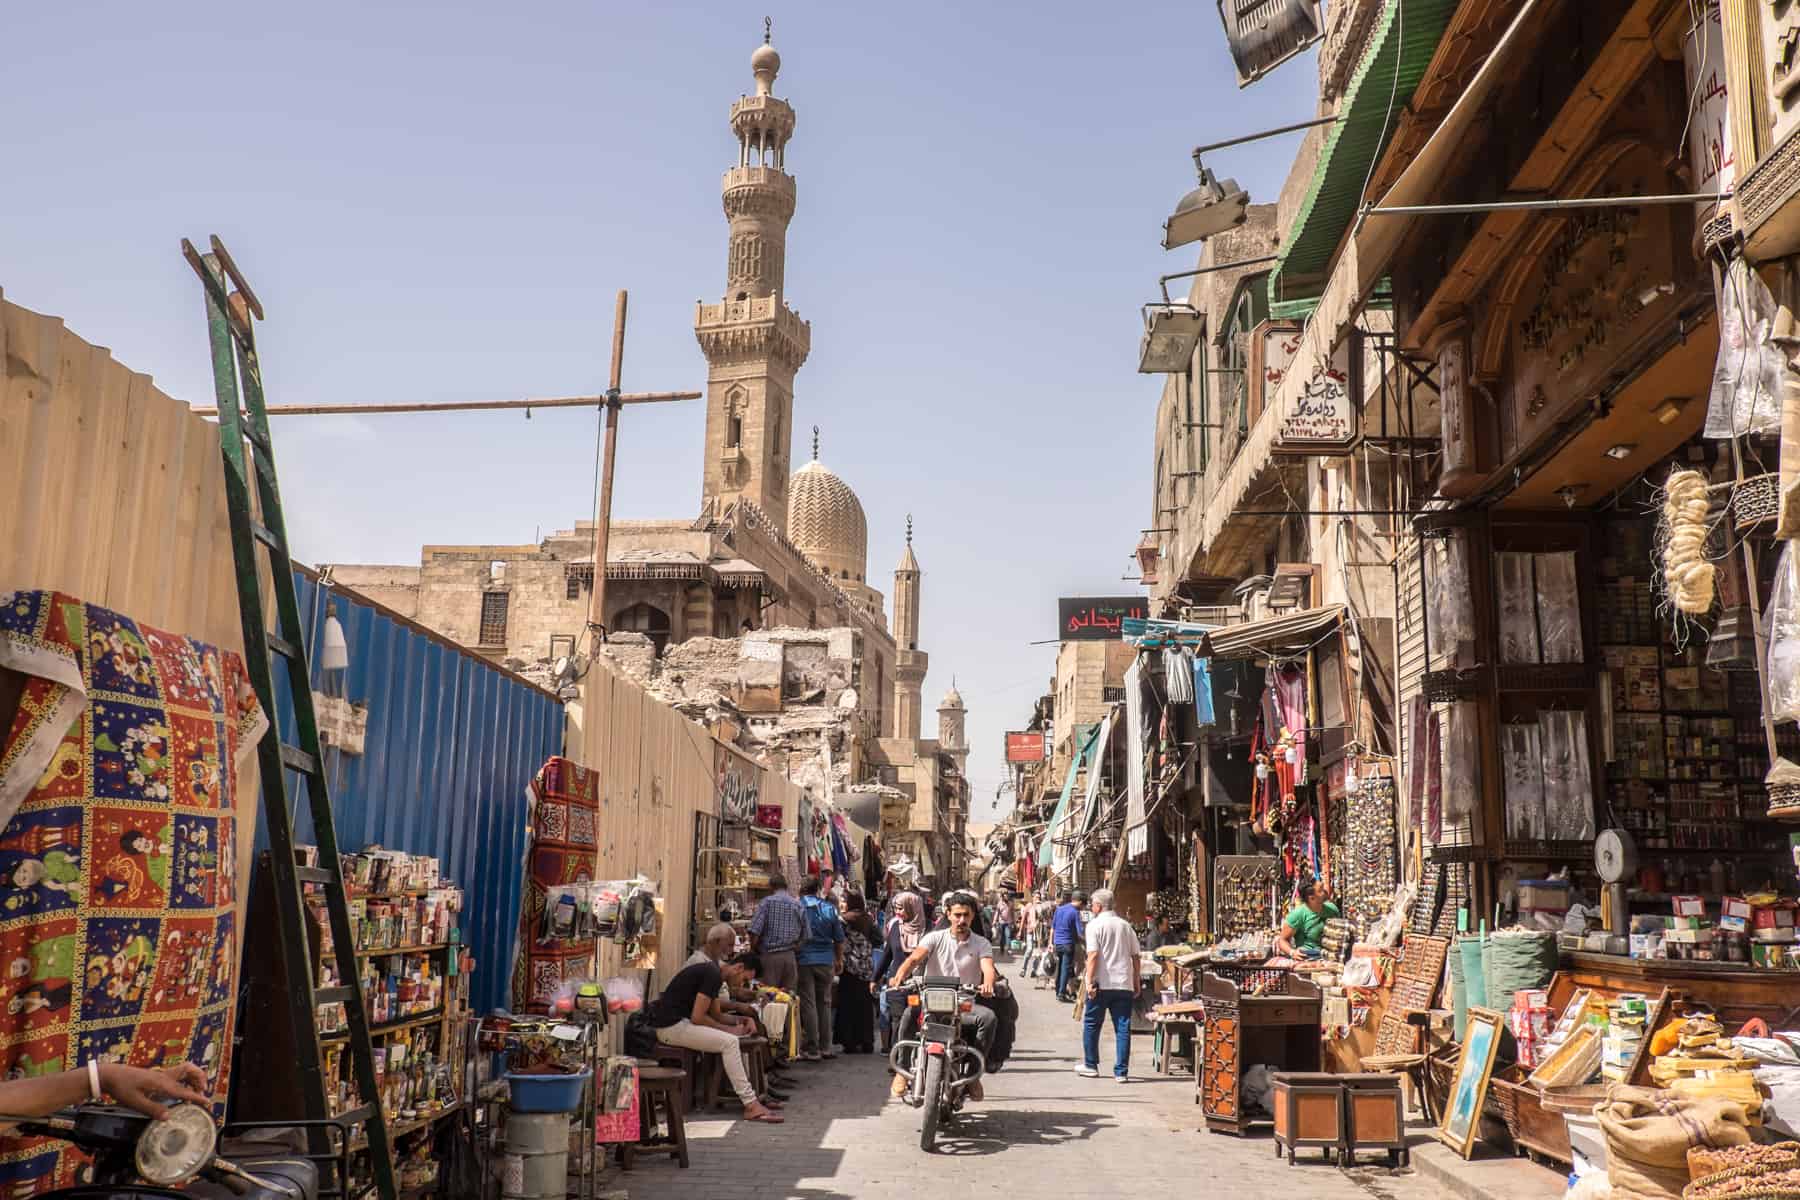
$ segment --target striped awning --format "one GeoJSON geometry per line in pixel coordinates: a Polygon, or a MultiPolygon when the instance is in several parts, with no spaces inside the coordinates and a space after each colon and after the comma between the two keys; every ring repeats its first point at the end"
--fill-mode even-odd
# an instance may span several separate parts
{"type": "Polygon", "coordinates": [[[1216,659],[1236,659],[1260,657],[1276,657],[1297,652],[1317,642],[1322,636],[1342,623],[1346,610],[1344,605],[1331,605],[1318,608],[1300,610],[1244,624],[1217,629],[1207,634],[1195,654],[1216,659]]]}

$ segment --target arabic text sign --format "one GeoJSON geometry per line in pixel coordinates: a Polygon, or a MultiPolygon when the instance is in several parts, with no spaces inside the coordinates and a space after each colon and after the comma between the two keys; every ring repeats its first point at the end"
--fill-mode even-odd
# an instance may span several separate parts
{"type": "Polygon", "coordinates": [[[1148,602],[1141,597],[1105,598],[1085,597],[1059,598],[1059,620],[1058,635],[1060,640],[1114,640],[1121,637],[1123,621],[1127,618],[1147,618],[1148,602]]]}
{"type": "MultiPolygon", "coordinates": [[[[1328,448],[1342,448],[1355,439],[1355,414],[1349,387],[1348,342],[1339,346],[1329,362],[1315,362],[1298,395],[1291,399],[1277,429],[1274,446],[1277,451],[1305,452],[1328,448]]],[[[1304,364],[1296,363],[1291,370],[1305,370],[1304,364]]]]}
{"type": "Polygon", "coordinates": [[[1046,739],[1042,732],[1006,732],[1006,761],[1010,764],[1032,763],[1044,761],[1046,757],[1046,739]]]}

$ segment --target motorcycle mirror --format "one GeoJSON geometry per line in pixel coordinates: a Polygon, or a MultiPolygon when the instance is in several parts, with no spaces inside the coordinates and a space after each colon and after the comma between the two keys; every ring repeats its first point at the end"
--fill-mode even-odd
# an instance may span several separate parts
{"type": "Polygon", "coordinates": [[[163,1119],[150,1122],[139,1137],[135,1154],[135,1165],[139,1175],[147,1182],[159,1186],[171,1186],[191,1180],[212,1160],[217,1142],[217,1132],[209,1112],[193,1103],[172,1107],[163,1119]]]}

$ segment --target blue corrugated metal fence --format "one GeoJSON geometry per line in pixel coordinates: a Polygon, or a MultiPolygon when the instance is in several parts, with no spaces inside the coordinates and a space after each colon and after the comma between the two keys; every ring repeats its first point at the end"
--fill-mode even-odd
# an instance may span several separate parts
{"type": "MultiPolygon", "coordinates": [[[[563,752],[563,704],[546,692],[361,597],[322,587],[310,572],[296,569],[295,582],[315,688],[368,705],[366,752],[359,757],[326,750],[338,840],[346,852],[374,846],[439,857],[444,875],[465,889],[461,936],[478,961],[470,1001],[478,1013],[505,1003],[524,867],[527,786],[547,757],[563,752]],[[334,603],[347,640],[349,663],[340,680],[326,680],[316,661],[329,605],[334,603]]],[[[313,837],[300,777],[290,774],[287,786],[296,806],[295,837],[305,843],[313,837]]],[[[276,681],[277,717],[285,738],[292,741],[292,715],[283,678],[276,681]]],[[[267,849],[266,832],[259,819],[258,850],[267,849]]]]}

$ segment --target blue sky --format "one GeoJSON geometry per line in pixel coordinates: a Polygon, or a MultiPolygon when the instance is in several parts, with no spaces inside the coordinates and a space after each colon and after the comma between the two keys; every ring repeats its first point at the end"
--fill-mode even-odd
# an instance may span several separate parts
{"type": "MultiPolygon", "coordinates": [[[[1157,378],[1134,373],[1139,311],[1160,274],[1193,266],[1192,252],[1160,250],[1160,223],[1192,181],[1192,145],[1313,116],[1315,61],[1310,53],[1240,93],[1211,2],[1150,0],[1116,8],[1075,3],[351,4],[329,0],[300,7],[101,3],[26,6],[7,15],[8,186],[0,189],[0,287],[11,302],[56,315],[179,398],[212,403],[199,286],[178,254],[179,238],[221,234],[257,288],[269,315],[258,334],[272,403],[427,401],[592,393],[604,388],[614,291],[632,293],[624,385],[630,390],[701,389],[706,369],[691,332],[694,301],[723,293],[726,249],[718,175],[735,161],[728,105],[753,85],[747,62],[769,13],[784,66],[776,89],[799,113],[787,164],[800,189],[786,272],[788,299],[812,323],[813,353],[796,381],[795,462],[814,423],[822,426],[822,460],[858,490],[870,522],[869,581],[888,593],[910,511],[922,566],[928,708],[956,680],[969,706],[978,819],[1002,777],[1001,732],[1022,722],[1051,669],[1058,594],[1134,594],[1128,554],[1147,518],[1157,378]]],[[[297,553],[310,561],[416,562],[422,543],[527,542],[592,512],[595,414],[288,419],[277,426],[279,464],[297,553]]],[[[687,517],[698,509],[703,410],[696,401],[627,413],[614,511],[620,518],[687,517]]],[[[1298,141],[1285,137],[1208,158],[1260,200],[1274,199],[1298,141]]]]}

